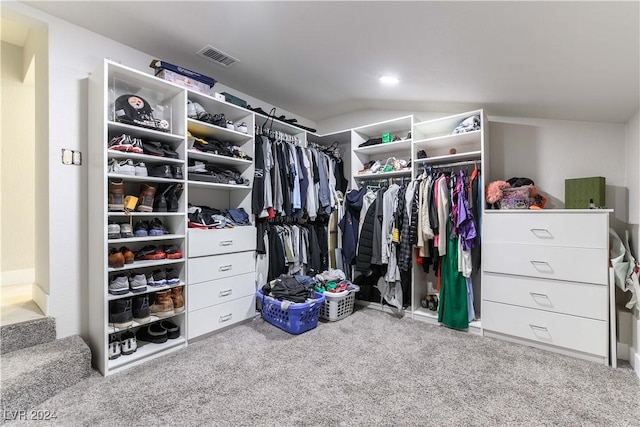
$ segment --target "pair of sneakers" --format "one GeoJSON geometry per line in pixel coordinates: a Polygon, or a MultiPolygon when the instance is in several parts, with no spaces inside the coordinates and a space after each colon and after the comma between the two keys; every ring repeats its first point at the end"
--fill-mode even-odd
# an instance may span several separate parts
{"type": "Polygon", "coordinates": [[[133,228],[129,223],[121,223],[109,222],[107,227],[108,235],[108,239],[112,239],[129,238],[134,237],[133,228]]]}
{"type": "Polygon", "coordinates": [[[170,234],[169,230],[168,230],[160,219],[156,217],[151,222],[147,221],[139,220],[135,225],[135,229],[134,233],[136,237],[161,236],[166,234],[170,234]]]}
{"type": "Polygon", "coordinates": [[[143,146],[141,138],[134,138],[127,134],[124,133],[114,137],[109,141],[108,146],[109,150],[114,150],[134,153],[141,154],[143,153],[143,146]]]}
{"type": "Polygon", "coordinates": [[[131,159],[119,160],[114,158],[110,160],[109,169],[109,173],[125,175],[136,176],[148,176],[148,171],[145,162],[134,163],[131,159]]]}
{"type": "Polygon", "coordinates": [[[130,292],[137,293],[145,292],[147,288],[147,278],[145,274],[141,273],[131,272],[130,274],[125,272],[112,276],[108,288],[108,292],[113,295],[123,295],[130,292]]]}
{"type": "Polygon", "coordinates": [[[246,122],[236,122],[234,125],[234,122],[230,120],[229,119],[226,123],[226,128],[228,129],[237,131],[242,133],[246,133],[248,132],[248,128],[247,127],[246,122]]]}
{"type": "Polygon", "coordinates": [[[109,359],[112,360],[119,358],[122,355],[130,355],[134,353],[137,349],[137,339],[135,334],[131,331],[127,331],[120,334],[114,334],[110,335],[109,344],[109,359]]]}

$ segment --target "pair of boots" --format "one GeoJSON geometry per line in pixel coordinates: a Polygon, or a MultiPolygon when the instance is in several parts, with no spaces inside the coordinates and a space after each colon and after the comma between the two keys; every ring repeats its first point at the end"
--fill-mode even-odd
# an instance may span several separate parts
{"type": "Polygon", "coordinates": [[[184,306],[183,287],[181,286],[164,291],[155,293],[154,303],[150,307],[151,314],[161,318],[169,317],[184,311],[184,306]]]}
{"type": "MultiPolygon", "coordinates": [[[[150,212],[154,211],[154,200],[155,202],[155,212],[178,212],[178,200],[182,193],[182,184],[172,184],[162,191],[156,199],[157,187],[143,183],[141,186],[136,210],[143,212],[150,212]]],[[[117,181],[109,181],[108,208],[112,211],[124,211],[124,182],[121,180],[117,181]]]]}

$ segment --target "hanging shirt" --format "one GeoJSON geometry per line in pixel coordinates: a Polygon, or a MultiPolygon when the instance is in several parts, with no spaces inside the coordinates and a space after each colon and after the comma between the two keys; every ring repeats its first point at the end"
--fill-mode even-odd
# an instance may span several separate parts
{"type": "MultiPolygon", "coordinates": [[[[392,233],[394,217],[394,213],[398,204],[397,196],[400,189],[399,185],[395,184],[391,184],[388,188],[383,197],[383,213],[381,233],[381,262],[383,265],[389,263],[389,258],[391,253],[392,239],[392,233]]],[[[396,263],[394,258],[394,269],[396,263]]]]}

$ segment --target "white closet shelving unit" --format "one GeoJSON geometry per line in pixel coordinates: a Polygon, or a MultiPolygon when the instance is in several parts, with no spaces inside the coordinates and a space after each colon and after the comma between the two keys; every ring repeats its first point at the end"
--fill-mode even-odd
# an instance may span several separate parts
{"type": "MultiPolygon", "coordinates": [[[[255,264],[256,230],[254,226],[240,226],[230,229],[217,229],[209,230],[188,228],[188,287],[191,301],[187,309],[188,323],[188,340],[200,337],[251,318],[255,315],[255,264]]],[[[188,90],[188,100],[199,103],[209,114],[222,114],[233,123],[244,122],[247,128],[247,133],[188,118],[187,129],[192,136],[206,140],[210,138],[231,142],[253,159],[254,155],[254,114],[247,110],[204,94],[188,90]]],[[[252,185],[222,184],[196,180],[193,175],[187,174],[188,200],[190,206],[205,206],[220,210],[242,208],[250,215],[251,209],[252,185]]],[[[194,148],[190,141],[187,151],[188,164],[197,161],[235,170],[252,183],[254,176],[254,164],[252,160],[231,157],[200,151],[194,148]]]]}
{"type": "MultiPolygon", "coordinates": [[[[91,347],[94,366],[105,376],[186,346],[185,317],[183,312],[167,319],[180,326],[181,336],[161,344],[138,342],[138,350],[130,355],[123,355],[111,361],[108,356],[109,336],[128,330],[135,331],[140,326],[135,321],[129,328],[117,329],[109,321],[109,303],[116,300],[133,298],[134,294],[130,292],[124,295],[113,295],[108,292],[109,282],[114,275],[125,272],[147,273],[157,269],[172,267],[179,273],[180,283],[174,286],[184,286],[186,277],[185,258],[144,261],[137,260],[120,268],[109,267],[108,262],[109,249],[126,246],[135,252],[148,244],[159,246],[166,244],[178,244],[184,253],[186,246],[185,213],[186,205],[184,195],[180,198],[178,212],[136,212],[108,211],[109,182],[116,179],[124,182],[125,195],[138,196],[141,183],[157,186],[164,184],[184,184],[184,179],[174,179],[138,176],[109,173],[109,162],[113,159],[121,160],[130,159],[136,162],[144,162],[149,169],[155,165],[169,164],[184,169],[186,155],[185,120],[186,95],[184,90],[172,84],[124,66],[106,60],[89,78],[89,204],[89,278],[88,288],[89,300],[89,343],[91,347]],[[125,94],[132,94],[140,96],[155,108],[154,117],[168,121],[171,126],[167,132],[131,125],[115,121],[114,102],[117,97],[125,94]],[[110,150],[107,145],[111,139],[123,133],[147,141],[158,141],[166,144],[178,153],[179,158],[175,159],[110,150]],[[155,218],[159,218],[171,233],[161,236],[108,239],[107,228],[109,222],[121,223],[129,222],[134,226],[138,220],[150,221],[155,218]]],[[[135,295],[151,294],[171,287],[154,288],[147,285],[146,291],[135,295]]],[[[147,325],[160,319],[153,316],[147,325]]],[[[188,297],[184,292],[185,305],[188,297]]]]}
{"type": "MultiPolygon", "coordinates": [[[[413,169],[413,178],[417,177],[423,172],[425,167],[449,166],[453,171],[465,166],[471,171],[475,163],[482,171],[486,170],[487,134],[487,119],[481,109],[416,123],[413,127],[412,161],[413,169]],[[464,133],[452,134],[453,130],[465,119],[475,115],[480,117],[481,129],[464,133]],[[427,158],[418,158],[418,153],[421,149],[426,152],[427,158]],[[451,149],[455,149],[455,153],[450,153],[451,149]]],[[[410,309],[414,319],[437,323],[438,313],[421,306],[421,301],[425,294],[437,294],[435,287],[436,280],[433,272],[426,274],[413,258],[413,268],[412,305],[410,309]]],[[[480,271],[474,271],[472,275],[476,320],[469,323],[469,332],[481,335],[482,330],[479,318],[481,307],[481,292],[480,271]]],[[[483,185],[479,185],[480,199],[484,200],[483,185]]],[[[484,209],[482,204],[479,209],[484,209]]]]}

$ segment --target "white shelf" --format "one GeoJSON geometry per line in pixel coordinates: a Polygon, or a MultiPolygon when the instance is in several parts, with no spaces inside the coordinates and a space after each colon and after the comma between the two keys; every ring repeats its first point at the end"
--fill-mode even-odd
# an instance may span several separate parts
{"type": "Polygon", "coordinates": [[[417,140],[414,141],[415,150],[417,151],[422,149],[445,148],[476,144],[480,145],[482,131],[479,130],[457,134],[453,134],[417,140]]]}
{"type": "Polygon", "coordinates": [[[186,162],[181,159],[176,159],[167,157],[157,156],[127,152],[107,149],[108,159],[112,159],[127,160],[127,159],[136,160],[151,164],[155,163],[172,164],[178,165],[186,162]]]}
{"type": "Polygon", "coordinates": [[[118,268],[108,267],[108,272],[113,272],[126,271],[135,269],[139,269],[167,265],[176,264],[185,262],[186,258],[182,258],[178,259],[171,259],[149,260],[136,260],[130,264],[125,264],[124,267],[118,268]]]}
{"type": "Polygon", "coordinates": [[[423,317],[429,320],[431,320],[435,322],[433,323],[438,323],[438,312],[429,310],[422,307],[419,307],[412,312],[416,316],[423,317]]]}
{"type": "Polygon", "coordinates": [[[223,101],[216,99],[212,96],[188,89],[187,94],[189,100],[200,103],[203,108],[210,114],[222,113],[229,119],[235,122],[253,114],[253,112],[229,102],[223,101]]]}
{"type": "Polygon", "coordinates": [[[164,142],[180,142],[185,140],[185,135],[174,134],[169,132],[164,132],[119,122],[113,121],[108,121],[108,125],[110,133],[114,131],[127,134],[133,137],[163,141],[164,142]]]}
{"type": "Polygon", "coordinates": [[[213,137],[222,141],[229,141],[243,143],[253,138],[251,134],[239,132],[193,119],[188,119],[187,123],[189,131],[194,137],[213,137]]]}
{"type": "Polygon", "coordinates": [[[108,214],[109,217],[130,217],[128,216],[135,217],[167,217],[171,216],[180,217],[184,217],[185,213],[183,212],[138,212],[132,211],[128,213],[121,211],[109,211],[108,214]]]}
{"type": "Polygon", "coordinates": [[[214,183],[203,181],[188,180],[187,182],[189,187],[196,188],[221,189],[227,190],[246,191],[251,191],[253,186],[249,186],[230,184],[224,184],[214,183]]]}
{"type": "Polygon", "coordinates": [[[224,165],[238,166],[243,167],[249,166],[254,162],[251,160],[241,159],[232,157],[219,155],[205,152],[197,151],[192,149],[187,151],[188,158],[210,162],[215,164],[224,165]]]}
{"type": "MultiPolygon", "coordinates": [[[[458,114],[421,122],[414,124],[414,130],[416,134],[427,135],[426,138],[432,138],[449,135],[464,119],[474,115],[481,115],[481,110],[472,111],[458,114]]],[[[414,139],[416,136],[414,133],[414,139]]]]}
{"type": "Polygon", "coordinates": [[[145,182],[168,183],[185,183],[184,179],[163,178],[159,177],[145,176],[139,176],[123,174],[108,173],[107,175],[109,179],[121,179],[127,181],[145,182]]]}
{"type": "Polygon", "coordinates": [[[184,315],[186,313],[186,309],[180,313],[176,314],[167,317],[159,318],[161,317],[151,315],[150,320],[144,323],[139,323],[134,320],[130,326],[123,328],[118,328],[113,326],[109,322],[107,329],[107,334],[111,334],[125,331],[143,326],[149,325],[156,322],[163,320],[170,320],[175,317],[184,315]]]}
{"type": "Polygon", "coordinates": [[[384,179],[396,177],[411,177],[411,169],[406,169],[406,170],[387,172],[382,173],[362,174],[353,177],[357,180],[367,180],[384,179]]]}
{"type": "Polygon", "coordinates": [[[364,147],[354,148],[352,152],[359,154],[367,154],[367,155],[388,153],[391,154],[397,153],[400,151],[407,151],[411,149],[411,139],[404,140],[386,143],[382,143],[370,146],[364,147]]]}
{"type": "Polygon", "coordinates": [[[167,351],[177,347],[186,345],[186,340],[184,336],[174,339],[170,339],[163,343],[159,344],[142,342],[138,341],[138,348],[132,355],[122,355],[116,359],[107,361],[109,370],[114,370],[118,368],[137,361],[145,359],[155,354],[167,351]]]}
{"type": "Polygon", "coordinates": [[[152,293],[159,292],[178,287],[185,286],[185,283],[181,281],[179,284],[171,285],[157,286],[153,286],[147,285],[147,289],[142,292],[133,293],[135,292],[129,292],[125,294],[119,295],[108,294],[107,298],[109,301],[127,298],[148,294],[152,293]]]}
{"type": "Polygon", "coordinates": [[[366,136],[365,140],[369,138],[378,138],[382,136],[382,133],[387,132],[394,134],[402,133],[405,137],[412,129],[412,116],[405,116],[400,118],[392,119],[352,129],[359,134],[366,136]]]}
{"type": "Polygon", "coordinates": [[[165,235],[155,236],[134,237],[128,238],[108,239],[108,244],[128,243],[139,242],[156,241],[169,240],[173,240],[182,239],[186,237],[184,234],[163,234],[165,235]]]}
{"type": "Polygon", "coordinates": [[[417,165],[434,165],[448,163],[453,163],[461,161],[470,160],[476,160],[480,161],[481,157],[481,151],[470,151],[472,152],[457,153],[452,155],[438,156],[426,158],[418,159],[414,159],[412,164],[417,165]]]}

